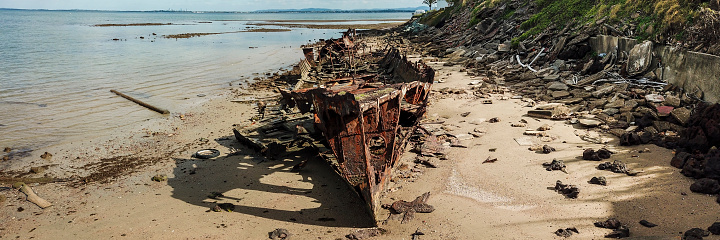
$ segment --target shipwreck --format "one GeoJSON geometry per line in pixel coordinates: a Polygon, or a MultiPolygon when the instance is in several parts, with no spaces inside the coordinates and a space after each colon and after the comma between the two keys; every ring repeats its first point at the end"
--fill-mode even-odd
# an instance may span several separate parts
{"type": "MultiPolygon", "coordinates": [[[[300,76],[293,89],[278,89],[282,97],[275,106],[260,106],[261,111],[271,111],[270,116],[253,125],[235,127],[234,132],[237,140],[269,158],[277,157],[290,148],[307,144],[317,151],[318,156],[328,162],[334,169],[365,202],[370,213],[375,219],[380,209],[380,197],[390,178],[392,170],[405,150],[409,138],[415,130],[420,119],[426,112],[428,97],[435,75],[434,70],[421,62],[410,62],[396,49],[388,48],[383,51],[358,53],[365,45],[356,41],[354,30],[349,30],[339,39],[326,41],[319,46],[304,48],[305,59],[299,64],[300,76]]],[[[304,167],[304,162],[294,166],[298,169],[304,167]]]]}

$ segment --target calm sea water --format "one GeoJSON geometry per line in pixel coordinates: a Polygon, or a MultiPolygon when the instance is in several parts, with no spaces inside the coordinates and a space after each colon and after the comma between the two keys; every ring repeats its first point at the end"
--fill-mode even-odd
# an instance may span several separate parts
{"type": "Polygon", "coordinates": [[[271,20],[338,20],[409,19],[411,13],[245,13],[113,12],[0,10],[0,147],[37,148],[53,144],[74,136],[91,136],[118,130],[145,120],[162,116],[110,93],[114,89],[173,112],[182,112],[200,99],[199,94],[210,95],[228,87],[229,83],[236,85],[245,80],[254,78],[256,73],[275,72],[294,64],[302,58],[300,45],[323,38],[340,37],[339,30],[293,29],[289,32],[259,33],[245,32],[203,36],[187,39],[165,39],[160,36],[184,33],[233,32],[245,29],[249,23],[271,20]],[[171,23],[174,25],[158,26],[93,27],[97,24],[127,24],[132,23],[171,23]]]}

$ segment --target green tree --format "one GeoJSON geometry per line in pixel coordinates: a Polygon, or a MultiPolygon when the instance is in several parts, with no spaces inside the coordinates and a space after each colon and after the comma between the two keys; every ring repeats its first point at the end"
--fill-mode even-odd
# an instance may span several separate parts
{"type": "Polygon", "coordinates": [[[437,3],[438,0],[423,0],[423,4],[427,4],[429,7],[431,11],[432,9],[432,5],[437,3]]]}

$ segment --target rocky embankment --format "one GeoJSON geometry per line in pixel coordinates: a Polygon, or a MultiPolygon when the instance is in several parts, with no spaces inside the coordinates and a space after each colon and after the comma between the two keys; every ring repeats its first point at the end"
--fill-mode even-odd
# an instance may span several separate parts
{"type": "MultiPolygon", "coordinates": [[[[664,81],[661,60],[651,52],[654,44],[665,44],[688,50],[714,54],[720,53],[718,3],[714,1],[694,12],[692,16],[695,20],[683,24],[685,36],[682,41],[667,35],[679,31],[667,26],[649,35],[653,29],[636,30],[645,18],[640,10],[618,21],[606,16],[582,23],[579,17],[561,24],[553,24],[536,34],[527,37],[521,26],[543,10],[535,4],[522,1],[504,1],[492,7],[467,6],[457,7],[437,20],[419,19],[404,26],[399,32],[418,45],[415,50],[424,54],[447,59],[446,65],[462,65],[469,75],[482,77],[487,84],[510,87],[518,99],[528,99],[526,104],[537,108],[528,112],[529,116],[562,120],[601,133],[613,134],[620,139],[620,145],[654,144],[675,150],[675,156],[663,160],[680,170],[683,175],[697,179],[690,187],[691,191],[706,194],[720,194],[720,150],[720,124],[717,120],[720,104],[704,101],[701,91],[684,89],[664,81]],[[598,35],[607,35],[650,39],[636,45],[628,52],[597,53],[591,49],[590,39],[598,35]],[[431,23],[430,27],[420,22],[431,23]]],[[[601,137],[585,136],[587,140],[604,143],[601,137]]],[[[453,89],[440,89],[451,94],[453,89]]]]}

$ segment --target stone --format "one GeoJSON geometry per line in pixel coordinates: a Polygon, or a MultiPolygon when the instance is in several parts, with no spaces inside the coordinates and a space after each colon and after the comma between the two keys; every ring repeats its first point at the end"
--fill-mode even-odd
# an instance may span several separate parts
{"type": "Polygon", "coordinates": [[[684,108],[675,108],[670,114],[672,118],[682,125],[682,126],[686,126],[689,120],[691,113],[690,109],[684,108]]]}
{"type": "Polygon", "coordinates": [[[153,181],[158,182],[167,181],[168,179],[169,178],[165,175],[159,174],[154,176],[150,179],[153,181]]]}
{"type": "Polygon", "coordinates": [[[630,236],[629,228],[627,226],[623,225],[621,226],[605,236],[605,238],[625,238],[630,236]]]}
{"type": "Polygon", "coordinates": [[[547,87],[549,90],[558,91],[566,91],[570,88],[567,85],[561,82],[553,82],[547,85],[549,86],[547,87]]]}
{"type": "Polygon", "coordinates": [[[556,183],[555,188],[554,186],[555,191],[567,197],[568,198],[575,199],[578,197],[579,193],[579,189],[577,186],[568,184],[563,184],[559,179],[556,183]]]}
{"type": "Polygon", "coordinates": [[[593,224],[597,227],[602,228],[613,229],[617,229],[621,227],[622,225],[622,224],[618,219],[614,218],[610,218],[606,220],[601,222],[596,222],[593,224]]]}
{"type": "Polygon", "coordinates": [[[596,127],[602,124],[602,122],[598,120],[590,119],[579,119],[578,121],[582,126],[587,127],[596,127]]]}
{"type": "Polygon", "coordinates": [[[630,76],[635,76],[641,74],[647,70],[650,66],[652,62],[653,46],[653,42],[646,40],[639,44],[637,44],[630,50],[629,55],[627,66],[627,71],[630,76]]]}
{"type": "Polygon", "coordinates": [[[497,50],[498,48],[498,52],[509,52],[511,47],[511,45],[509,44],[499,44],[497,50]]]}
{"type": "Polygon", "coordinates": [[[673,157],[670,163],[670,165],[679,169],[682,169],[685,164],[687,160],[687,159],[692,155],[686,152],[679,152],[673,157]]]}
{"type": "Polygon", "coordinates": [[[676,108],[681,106],[681,101],[679,97],[671,95],[668,95],[665,99],[664,104],[669,106],[676,107],[676,108]]]}
{"type": "Polygon", "coordinates": [[[556,102],[565,104],[567,105],[579,103],[583,101],[583,99],[581,98],[571,98],[567,99],[557,100],[556,102]]]}
{"type": "Polygon", "coordinates": [[[720,222],[716,222],[712,224],[708,229],[712,234],[716,235],[720,235],[720,222]]]}
{"type": "Polygon", "coordinates": [[[708,178],[704,178],[698,180],[690,186],[690,190],[694,192],[708,194],[715,194],[719,192],[720,192],[720,184],[717,180],[708,178]]]}
{"type": "Polygon", "coordinates": [[[662,95],[656,94],[647,94],[646,96],[645,94],[645,99],[649,102],[660,103],[665,101],[665,99],[662,95]]]}
{"type": "Polygon", "coordinates": [[[616,108],[607,108],[603,110],[603,114],[604,113],[609,116],[615,115],[616,114],[620,112],[620,110],[616,108]]]}
{"type": "Polygon", "coordinates": [[[666,131],[671,129],[670,123],[665,121],[654,121],[653,124],[653,128],[654,126],[656,130],[660,132],[666,131]]]}
{"type": "Polygon", "coordinates": [[[555,91],[552,94],[552,96],[554,99],[558,99],[563,98],[571,95],[570,94],[568,91],[555,91]]]}
{"type": "Polygon", "coordinates": [[[606,87],[598,89],[598,90],[593,92],[592,95],[593,96],[597,98],[604,96],[608,94],[614,90],[616,88],[612,85],[606,87]]]}
{"type": "Polygon", "coordinates": [[[709,236],[710,234],[710,232],[699,228],[694,228],[687,231],[683,234],[683,240],[701,240],[705,237],[709,236]]]}
{"type": "Polygon", "coordinates": [[[626,101],[625,102],[625,107],[634,108],[638,106],[639,105],[638,101],[637,101],[634,99],[630,99],[626,101]]]}
{"type": "Polygon", "coordinates": [[[623,99],[617,99],[617,100],[610,102],[603,107],[607,108],[621,108],[625,106],[625,100],[623,99]]]}
{"type": "Polygon", "coordinates": [[[601,176],[602,177],[593,177],[589,182],[590,184],[594,184],[606,186],[607,185],[607,181],[605,177],[601,176]]]}
{"type": "MultiPolygon", "coordinates": [[[[560,77],[561,76],[554,74],[550,74],[552,75],[548,75],[544,77],[543,76],[543,80],[548,81],[557,81],[560,77]]],[[[561,89],[563,90],[567,90],[567,88],[565,89],[561,89]]]]}

